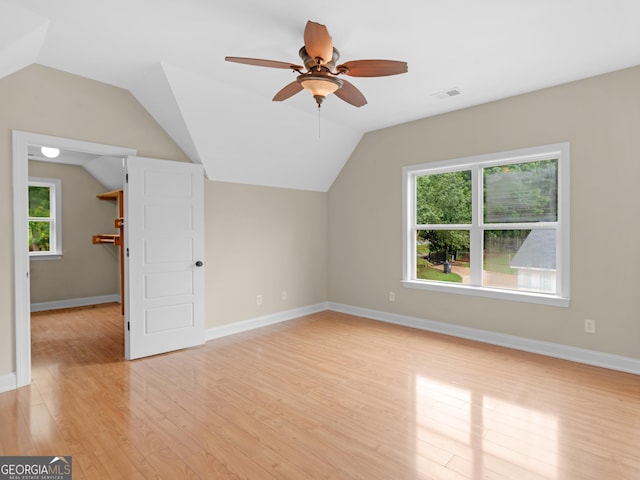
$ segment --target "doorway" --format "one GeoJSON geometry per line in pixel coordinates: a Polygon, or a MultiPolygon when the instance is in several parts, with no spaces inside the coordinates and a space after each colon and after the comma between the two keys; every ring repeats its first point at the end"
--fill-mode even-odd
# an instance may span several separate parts
{"type": "Polygon", "coordinates": [[[28,150],[30,145],[42,145],[55,148],[103,156],[118,157],[124,157],[137,154],[135,149],[101,144],[27,132],[13,131],[13,191],[14,213],[14,287],[15,323],[16,383],[18,388],[31,383],[31,323],[30,266],[28,246],[28,228],[26,212],[28,211],[28,150]]]}

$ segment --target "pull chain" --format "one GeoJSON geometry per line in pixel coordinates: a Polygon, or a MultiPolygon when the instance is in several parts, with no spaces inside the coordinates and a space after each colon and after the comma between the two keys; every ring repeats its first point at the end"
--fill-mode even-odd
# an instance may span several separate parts
{"type": "Polygon", "coordinates": [[[321,136],[321,109],[319,104],[318,106],[318,137],[320,140],[321,136]]]}

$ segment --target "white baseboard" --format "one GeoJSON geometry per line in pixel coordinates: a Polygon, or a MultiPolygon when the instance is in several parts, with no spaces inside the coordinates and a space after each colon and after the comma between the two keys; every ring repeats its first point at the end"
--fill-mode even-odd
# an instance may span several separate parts
{"type": "Polygon", "coordinates": [[[0,375],[0,393],[17,389],[17,377],[15,373],[7,373],[9,374],[0,375]]]}
{"type": "MultiPolygon", "coordinates": [[[[324,302],[318,304],[299,308],[212,328],[206,330],[205,337],[207,341],[284,322],[322,311],[331,310],[385,322],[486,343],[609,369],[640,375],[640,359],[605,353],[548,342],[530,339],[451,324],[331,302],[324,302]]],[[[119,301],[119,295],[107,296],[37,304],[32,304],[32,311],[37,311],[34,307],[43,310],[81,306],[119,301]]],[[[0,375],[0,392],[17,389],[17,378],[15,373],[0,375]]]]}
{"type": "Polygon", "coordinates": [[[120,302],[120,294],[114,294],[112,295],[98,296],[72,299],[56,301],[36,303],[31,303],[31,312],[36,312],[40,311],[53,310],[93,305],[116,302],[120,302]]]}
{"type": "Polygon", "coordinates": [[[418,318],[341,304],[329,302],[328,309],[371,319],[443,334],[482,342],[528,352],[629,373],[640,375],[640,359],[611,354],[537,340],[528,339],[520,337],[418,318]]]}
{"type": "Polygon", "coordinates": [[[328,306],[327,301],[319,304],[299,308],[247,320],[212,328],[206,330],[205,335],[206,341],[248,331],[259,328],[283,322],[307,315],[327,310],[328,306]]]}

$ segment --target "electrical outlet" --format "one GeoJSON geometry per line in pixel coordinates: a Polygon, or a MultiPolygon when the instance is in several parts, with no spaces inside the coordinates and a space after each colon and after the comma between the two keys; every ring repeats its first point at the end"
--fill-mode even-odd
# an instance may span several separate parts
{"type": "Polygon", "coordinates": [[[286,290],[282,290],[282,300],[285,301],[286,301],[287,297],[287,292],[286,290]]]}
{"type": "Polygon", "coordinates": [[[391,302],[395,302],[395,292],[391,291],[389,293],[389,301],[391,302]]]}
{"type": "Polygon", "coordinates": [[[584,324],[584,329],[585,333],[589,333],[594,334],[596,331],[596,327],[595,320],[591,319],[585,319],[584,324]]]}
{"type": "Polygon", "coordinates": [[[263,298],[262,295],[257,295],[256,300],[257,305],[262,305],[263,298]]]}

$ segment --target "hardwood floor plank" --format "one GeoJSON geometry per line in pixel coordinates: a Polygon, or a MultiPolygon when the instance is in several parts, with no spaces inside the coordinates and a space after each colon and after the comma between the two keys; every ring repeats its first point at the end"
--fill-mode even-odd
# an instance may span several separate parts
{"type": "Polygon", "coordinates": [[[204,346],[130,362],[123,360],[123,325],[118,304],[32,314],[32,386],[0,394],[0,455],[73,455],[74,479],[271,479],[516,480],[637,480],[640,476],[640,377],[326,311],[258,330],[210,341],[204,346]]]}
{"type": "Polygon", "coordinates": [[[203,478],[213,478],[223,480],[241,480],[241,477],[230,471],[228,465],[217,457],[205,451],[199,451],[198,453],[192,454],[185,458],[184,461],[197,473],[203,478]]]}

